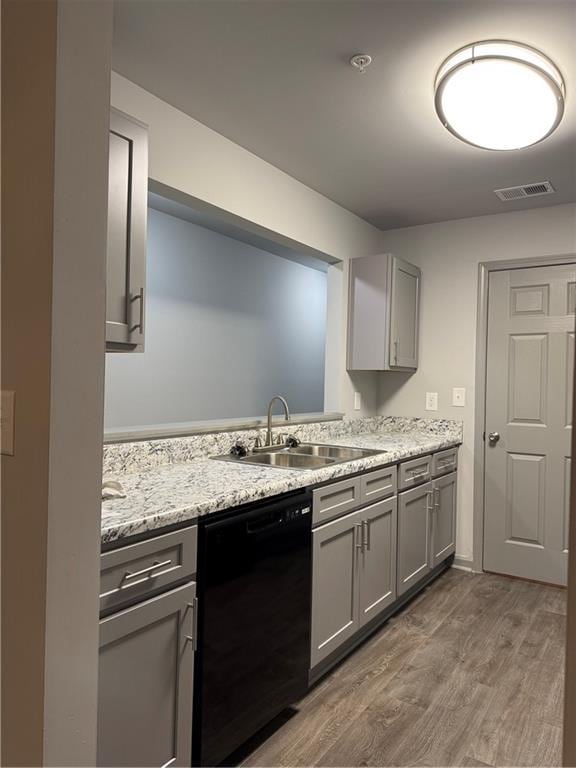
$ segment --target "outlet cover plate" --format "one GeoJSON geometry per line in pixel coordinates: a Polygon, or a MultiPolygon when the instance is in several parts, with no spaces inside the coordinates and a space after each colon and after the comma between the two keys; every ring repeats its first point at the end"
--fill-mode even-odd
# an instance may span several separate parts
{"type": "Polygon", "coordinates": [[[466,388],[453,388],[452,393],[452,405],[456,407],[464,407],[466,403],[466,388]]]}
{"type": "Polygon", "coordinates": [[[438,392],[426,392],[425,409],[429,411],[438,411],[438,392]]]}
{"type": "Polygon", "coordinates": [[[354,391],[354,410],[360,410],[361,408],[361,393],[356,391],[355,393],[354,391]]]}

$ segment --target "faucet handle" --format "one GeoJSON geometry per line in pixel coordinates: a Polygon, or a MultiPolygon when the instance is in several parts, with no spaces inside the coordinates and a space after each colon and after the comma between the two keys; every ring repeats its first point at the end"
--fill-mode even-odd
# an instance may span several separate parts
{"type": "Polygon", "coordinates": [[[263,447],[264,447],[265,443],[260,433],[261,432],[258,432],[254,439],[253,446],[254,449],[259,449],[263,447]]]}
{"type": "Polygon", "coordinates": [[[241,439],[237,439],[233,445],[230,450],[230,454],[237,457],[244,457],[248,455],[248,448],[245,442],[241,439]]]}
{"type": "Polygon", "coordinates": [[[275,444],[278,445],[285,445],[286,443],[286,436],[282,433],[278,433],[275,440],[275,444]]]}

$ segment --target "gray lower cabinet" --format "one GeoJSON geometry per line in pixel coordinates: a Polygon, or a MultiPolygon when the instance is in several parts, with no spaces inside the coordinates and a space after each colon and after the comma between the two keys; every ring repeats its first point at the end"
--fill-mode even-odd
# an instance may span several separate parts
{"type": "Polygon", "coordinates": [[[457,500],[457,471],[433,480],[433,503],[431,541],[431,567],[435,567],[455,551],[456,518],[457,500]]]}
{"type": "Polygon", "coordinates": [[[315,666],[332,653],[396,599],[396,496],[363,508],[313,530],[312,648],[311,653],[311,667],[315,666]]]}
{"type": "Polygon", "coordinates": [[[97,765],[102,766],[190,766],[191,757],[193,672],[195,633],[195,583],[190,583],[100,620],[100,635],[97,765]]]}
{"type": "Polygon", "coordinates": [[[363,546],[359,553],[360,562],[359,595],[360,626],[364,626],[393,602],[396,597],[396,548],[397,526],[397,498],[393,497],[364,509],[362,522],[363,546]]]}
{"type": "Polygon", "coordinates": [[[328,523],[313,531],[313,561],[311,666],[313,667],[335,650],[355,633],[359,627],[358,584],[359,574],[357,552],[361,546],[363,510],[360,510],[328,523]]]}
{"type": "Polygon", "coordinates": [[[109,153],[108,213],[106,303],[106,347],[108,351],[143,351],[144,338],[146,249],[148,173],[148,136],[146,126],[115,109],[110,116],[109,153]]]}
{"type": "Polygon", "coordinates": [[[398,595],[402,595],[425,576],[431,570],[430,529],[430,517],[432,506],[433,486],[432,482],[428,482],[415,488],[400,493],[398,497],[398,539],[397,558],[398,568],[397,589],[398,595]]]}

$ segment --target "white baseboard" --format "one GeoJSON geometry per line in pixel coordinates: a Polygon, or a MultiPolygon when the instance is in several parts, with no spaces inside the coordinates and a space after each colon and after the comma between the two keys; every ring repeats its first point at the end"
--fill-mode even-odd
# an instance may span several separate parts
{"type": "Polygon", "coordinates": [[[456,555],[453,562],[452,567],[461,570],[469,572],[474,572],[474,563],[472,558],[467,558],[460,556],[456,555]]]}

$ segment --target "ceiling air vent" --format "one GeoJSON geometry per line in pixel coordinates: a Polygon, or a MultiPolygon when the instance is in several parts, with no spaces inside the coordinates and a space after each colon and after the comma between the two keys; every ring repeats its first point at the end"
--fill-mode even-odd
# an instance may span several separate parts
{"type": "Polygon", "coordinates": [[[517,200],[537,196],[554,194],[556,190],[549,181],[544,181],[525,185],[499,189],[495,190],[495,194],[503,201],[517,200]]]}

